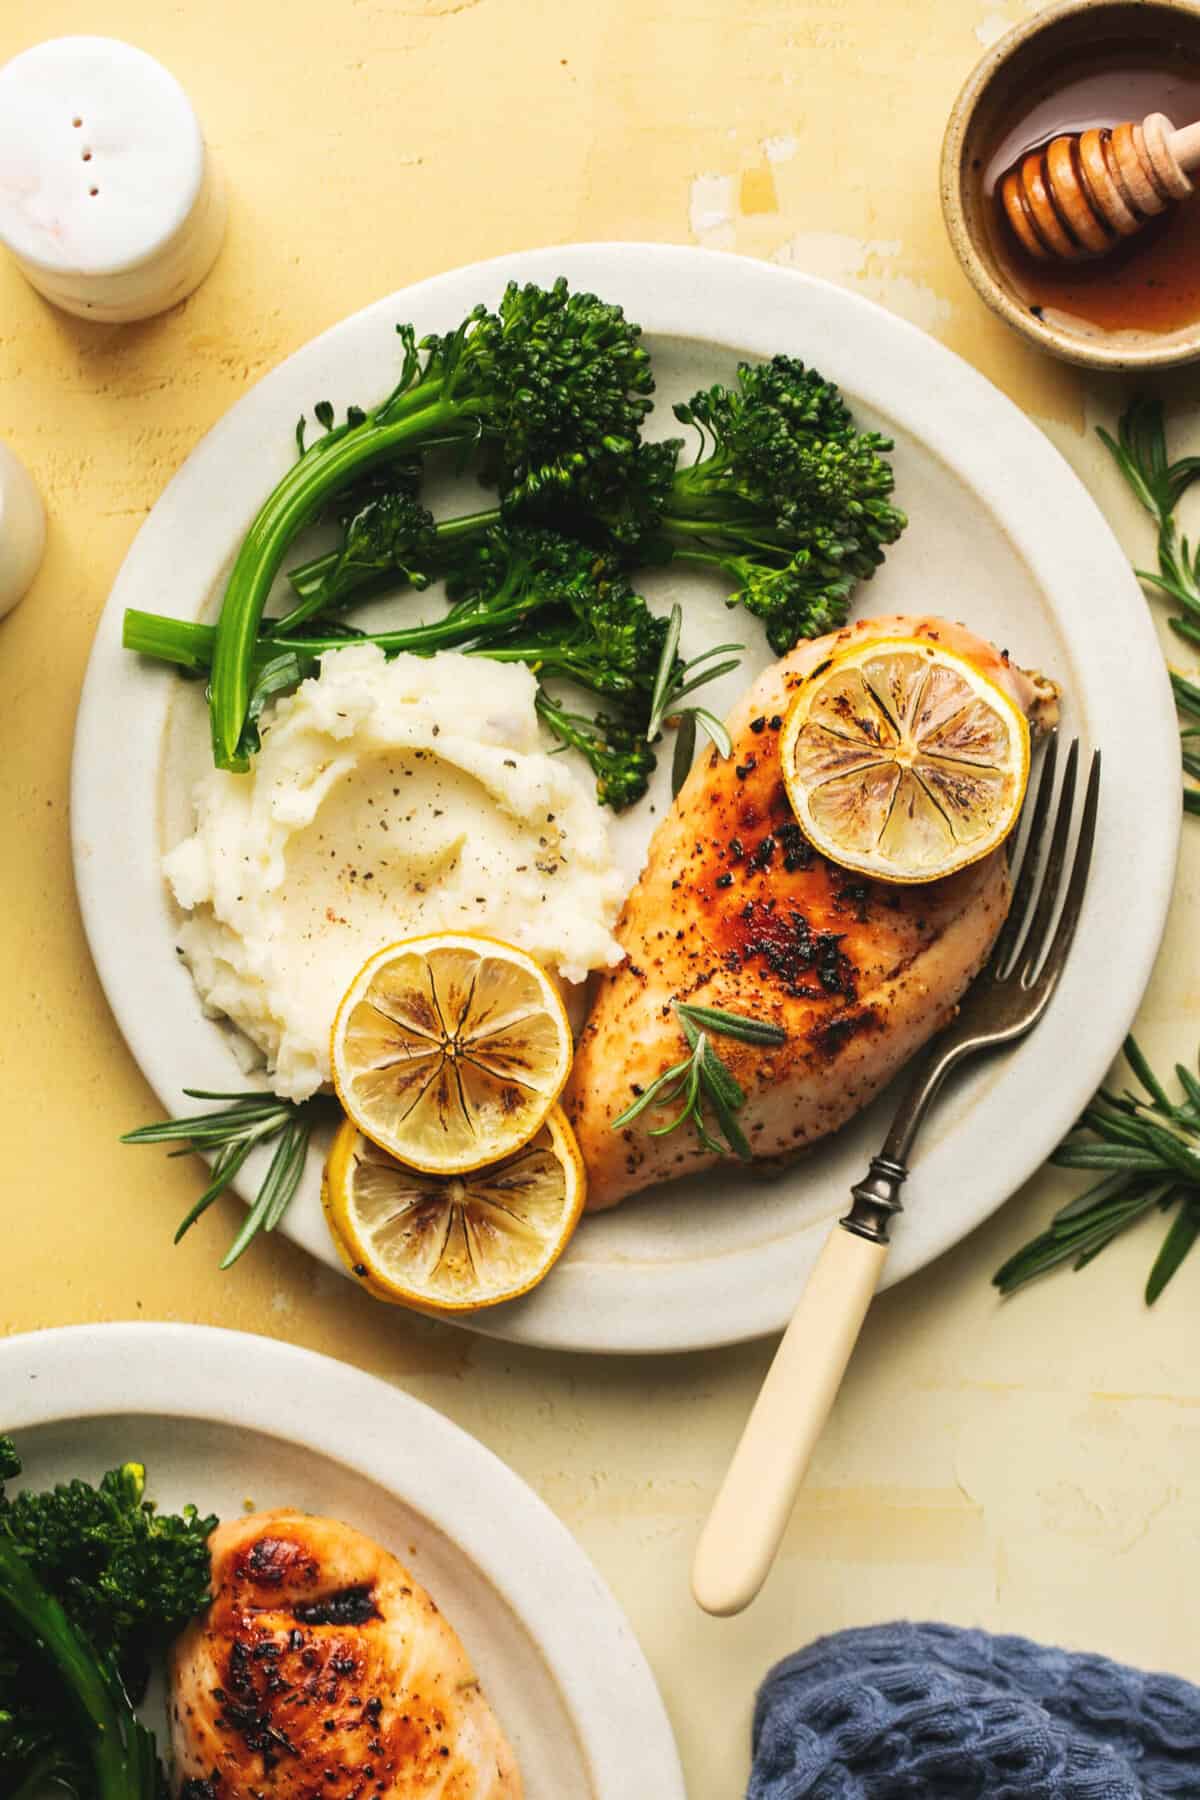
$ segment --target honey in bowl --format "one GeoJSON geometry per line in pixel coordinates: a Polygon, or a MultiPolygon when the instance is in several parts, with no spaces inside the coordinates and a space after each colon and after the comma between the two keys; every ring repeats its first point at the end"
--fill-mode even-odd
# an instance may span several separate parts
{"type": "Polygon", "coordinates": [[[1179,46],[1152,48],[1144,42],[1102,41],[1057,62],[1051,75],[1030,90],[1026,105],[1010,120],[985,161],[982,177],[991,248],[1013,288],[1036,318],[1051,314],[1102,331],[1174,332],[1200,321],[1200,189],[1097,258],[1072,263],[1034,260],[1018,243],[1004,217],[996,191],[1003,175],[1029,151],[1040,149],[1057,136],[1112,126],[1162,111],[1179,127],[1200,119],[1200,58],[1179,46]]]}

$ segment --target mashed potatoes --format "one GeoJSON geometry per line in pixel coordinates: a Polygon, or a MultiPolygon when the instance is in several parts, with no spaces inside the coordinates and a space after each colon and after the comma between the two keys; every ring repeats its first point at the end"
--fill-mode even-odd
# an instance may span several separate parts
{"type": "Polygon", "coordinates": [[[602,810],[562,761],[542,748],[535,709],[535,681],[526,669],[453,653],[386,660],[376,647],[363,644],[325,656],[321,672],[264,714],[263,744],[248,776],[211,770],[195,786],[196,831],[165,857],[165,874],[185,917],[178,939],[206,1007],[231,1018],[264,1052],[278,1093],[299,1100],[329,1080],[329,1038],[337,1004],[364,960],[387,943],[425,931],[477,929],[524,948],[570,983],[622,957],[612,930],[625,886],[611,859],[602,810]]]}

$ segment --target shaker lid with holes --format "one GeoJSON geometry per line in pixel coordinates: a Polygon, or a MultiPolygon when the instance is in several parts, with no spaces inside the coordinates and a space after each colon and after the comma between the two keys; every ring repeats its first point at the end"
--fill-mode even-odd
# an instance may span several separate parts
{"type": "Polygon", "coordinates": [[[23,52],[0,69],[0,236],[34,286],[66,309],[105,318],[145,316],[183,296],[208,270],[220,238],[202,133],[193,105],[175,77],[144,51],[115,39],[81,36],[50,40],[23,52]]]}

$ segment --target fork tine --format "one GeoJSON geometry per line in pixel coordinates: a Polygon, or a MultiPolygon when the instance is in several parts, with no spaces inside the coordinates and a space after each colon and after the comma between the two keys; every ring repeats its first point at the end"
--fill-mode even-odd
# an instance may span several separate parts
{"type": "Polygon", "coordinates": [[[1092,757],[1074,858],[1063,907],[1040,974],[1033,984],[1039,995],[1048,998],[1057,984],[1068,955],[1081,911],[1094,843],[1101,769],[1101,755],[1098,749],[1092,757]]]}
{"type": "Polygon", "coordinates": [[[1019,875],[1005,924],[995,946],[991,961],[993,970],[1002,970],[1014,948],[1031,902],[1042,838],[1054,784],[1058,742],[1057,735],[1052,735],[1044,752],[1039,783],[1019,875]]]}
{"type": "Polygon", "coordinates": [[[1069,748],[1049,849],[1043,873],[1035,912],[1021,950],[1021,964],[1018,973],[1023,986],[1029,986],[1039,965],[1060,893],[1072,818],[1077,777],[1079,745],[1076,738],[1069,748]]]}

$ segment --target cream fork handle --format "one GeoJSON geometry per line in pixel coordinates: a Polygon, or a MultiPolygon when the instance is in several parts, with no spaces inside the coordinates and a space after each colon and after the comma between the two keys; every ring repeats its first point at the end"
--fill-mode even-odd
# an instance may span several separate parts
{"type": "Polygon", "coordinates": [[[757,1594],[771,1566],[814,1449],[828,1417],[878,1283],[887,1254],[887,1242],[873,1242],[837,1224],[832,1228],[770,1367],[698,1543],[693,1563],[692,1590],[697,1603],[709,1614],[727,1616],[741,1611],[757,1594]]]}

